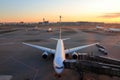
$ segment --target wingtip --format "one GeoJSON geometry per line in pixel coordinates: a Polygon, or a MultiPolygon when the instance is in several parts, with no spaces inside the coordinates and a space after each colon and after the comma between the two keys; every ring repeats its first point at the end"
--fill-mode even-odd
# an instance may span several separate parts
{"type": "Polygon", "coordinates": [[[24,42],[21,43],[24,44],[24,42]]]}
{"type": "Polygon", "coordinates": [[[100,44],[98,41],[97,44],[100,44]]]}
{"type": "Polygon", "coordinates": [[[100,44],[98,41],[96,44],[100,44]]]}

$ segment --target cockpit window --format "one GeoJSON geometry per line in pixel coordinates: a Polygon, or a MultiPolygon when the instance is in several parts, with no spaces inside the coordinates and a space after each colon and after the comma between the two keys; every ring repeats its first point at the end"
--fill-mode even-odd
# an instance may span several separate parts
{"type": "Polygon", "coordinates": [[[54,67],[58,69],[63,69],[65,67],[61,66],[63,67],[56,67],[58,66],[54,67]]]}

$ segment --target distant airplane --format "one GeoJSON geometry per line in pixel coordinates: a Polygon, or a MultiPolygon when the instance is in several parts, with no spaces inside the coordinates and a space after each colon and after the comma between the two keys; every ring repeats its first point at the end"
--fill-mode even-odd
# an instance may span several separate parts
{"type": "Polygon", "coordinates": [[[37,31],[42,30],[37,26],[28,28],[26,26],[25,30],[28,31],[35,31],[33,30],[37,31]]]}
{"type": "Polygon", "coordinates": [[[96,26],[96,29],[99,30],[104,30],[104,27],[100,26],[96,26]]]}
{"type": "Polygon", "coordinates": [[[48,28],[47,32],[52,32],[53,31],[52,28],[48,28]]]}
{"type": "Polygon", "coordinates": [[[63,62],[66,60],[67,60],[65,56],[66,56],[66,55],[71,53],[73,58],[77,58],[78,57],[78,53],[75,51],[81,50],[81,49],[96,45],[97,44],[98,46],[99,43],[95,43],[87,45],[85,45],[73,48],[69,49],[65,49],[64,46],[64,45],[63,41],[68,39],[70,38],[62,39],[61,38],[61,28],[60,31],[59,39],[55,38],[51,38],[54,40],[58,40],[57,41],[56,51],[55,49],[52,49],[40,46],[27,43],[22,42],[24,43],[23,44],[30,46],[34,48],[36,48],[41,50],[45,53],[42,54],[42,58],[46,59],[47,58],[49,54],[54,54],[54,58],[53,65],[55,71],[57,75],[59,75],[63,72],[64,68],[64,66],[63,62]]]}
{"type": "Polygon", "coordinates": [[[107,28],[100,26],[96,26],[97,31],[98,30],[101,30],[111,32],[120,32],[120,28],[107,28]]]}
{"type": "Polygon", "coordinates": [[[118,28],[109,28],[107,29],[106,30],[106,31],[113,32],[120,32],[120,29],[118,28]]]}

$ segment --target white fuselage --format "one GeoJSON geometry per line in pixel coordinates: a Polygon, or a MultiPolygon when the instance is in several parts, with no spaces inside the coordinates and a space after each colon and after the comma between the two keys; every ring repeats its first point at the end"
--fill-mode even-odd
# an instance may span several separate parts
{"type": "Polygon", "coordinates": [[[119,32],[120,32],[120,29],[116,28],[108,28],[108,31],[119,32]]]}
{"type": "Polygon", "coordinates": [[[53,64],[54,68],[56,73],[58,74],[62,73],[63,69],[64,71],[64,66],[63,62],[65,59],[65,53],[63,41],[62,39],[58,39],[56,50],[54,59],[53,64]]]}

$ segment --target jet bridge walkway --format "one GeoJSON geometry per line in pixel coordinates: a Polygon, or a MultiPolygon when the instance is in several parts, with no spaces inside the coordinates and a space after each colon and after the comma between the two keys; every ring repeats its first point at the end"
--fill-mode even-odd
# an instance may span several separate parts
{"type": "Polygon", "coordinates": [[[115,59],[107,57],[99,56],[89,56],[85,59],[88,60],[93,61],[100,62],[108,64],[120,65],[120,60],[115,59]]]}
{"type": "Polygon", "coordinates": [[[67,69],[71,69],[75,70],[80,73],[81,72],[92,72],[98,74],[111,76],[115,76],[120,77],[120,61],[118,60],[116,60],[104,57],[96,56],[88,56],[83,59],[73,60],[68,60],[64,61],[65,68],[67,69]]]}

